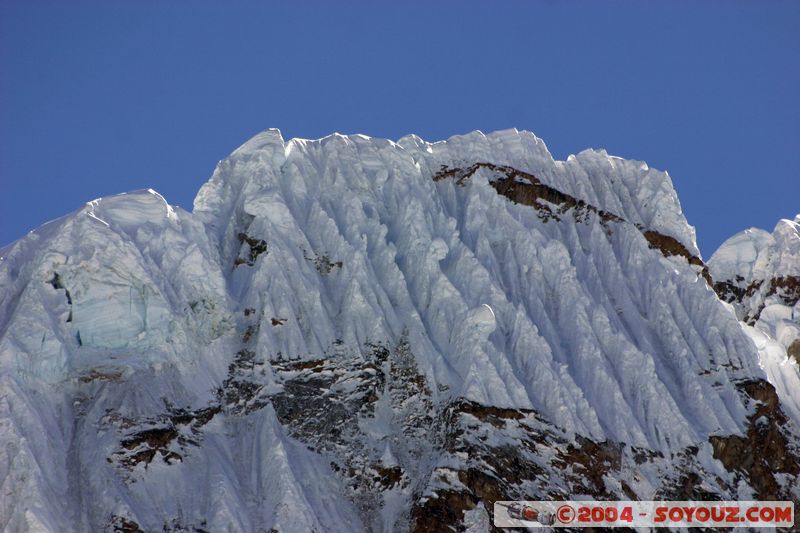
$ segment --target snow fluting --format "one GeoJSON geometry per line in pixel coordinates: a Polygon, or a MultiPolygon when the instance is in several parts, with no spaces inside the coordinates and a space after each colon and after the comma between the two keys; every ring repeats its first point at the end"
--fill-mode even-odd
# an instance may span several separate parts
{"type": "Polygon", "coordinates": [[[773,234],[750,229],[728,241],[705,265],[668,174],[594,149],[556,162],[541,139],[526,131],[475,132],[432,144],[412,135],[394,141],[349,134],[287,141],[273,128],[253,137],[219,164],[187,213],[151,189],[96,199],[0,251],[0,527],[10,531],[437,531],[462,525],[485,528],[495,500],[591,497],[597,499],[800,499],[800,375],[789,348],[800,338],[797,301],[800,294],[800,219],[781,221],[773,234]]]}

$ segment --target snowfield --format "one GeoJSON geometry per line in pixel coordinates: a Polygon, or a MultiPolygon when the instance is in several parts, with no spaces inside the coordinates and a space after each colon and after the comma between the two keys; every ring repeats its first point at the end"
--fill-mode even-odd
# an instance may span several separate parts
{"type": "Polygon", "coordinates": [[[475,531],[486,530],[494,500],[592,496],[617,499],[768,498],[800,499],[798,456],[800,417],[800,374],[789,348],[800,336],[800,312],[792,279],[800,280],[800,219],[781,221],[773,234],[753,229],[729,239],[705,266],[668,174],[591,149],[555,162],[541,139],[521,131],[475,132],[432,144],[412,135],[395,142],[358,135],[286,140],[273,128],[253,137],[222,162],[199,191],[191,213],[172,206],[152,189],[96,199],[0,251],[0,527],[8,531],[404,531],[462,524],[475,531]],[[766,419],[766,429],[754,430],[755,414],[766,419]]]}

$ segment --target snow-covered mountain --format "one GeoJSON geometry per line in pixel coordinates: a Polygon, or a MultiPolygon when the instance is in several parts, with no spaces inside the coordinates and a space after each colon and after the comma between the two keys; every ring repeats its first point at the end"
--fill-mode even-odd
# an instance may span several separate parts
{"type": "Polygon", "coordinates": [[[256,135],[222,162],[196,198],[192,214],[170,205],[152,189],[98,199],[0,251],[0,527],[10,531],[402,531],[489,530],[494,500],[579,497],[622,499],[800,499],[800,376],[796,362],[786,355],[798,338],[799,223],[782,221],[772,236],[753,229],[728,241],[705,266],[667,173],[593,149],[555,162],[540,138],[515,130],[464,135],[431,144],[411,135],[396,142],[357,135],[285,141],[276,129],[256,135]]]}
{"type": "MultiPolygon", "coordinates": [[[[761,356],[761,365],[767,373],[769,381],[779,390],[784,389],[786,395],[800,395],[800,374],[796,371],[800,362],[800,214],[793,220],[780,220],[771,234],[761,229],[753,228],[744,231],[728,239],[709,260],[709,269],[714,281],[714,286],[721,299],[731,304],[738,318],[744,322],[743,328],[756,344],[761,356]]],[[[795,413],[795,420],[800,413],[795,413]]]]}

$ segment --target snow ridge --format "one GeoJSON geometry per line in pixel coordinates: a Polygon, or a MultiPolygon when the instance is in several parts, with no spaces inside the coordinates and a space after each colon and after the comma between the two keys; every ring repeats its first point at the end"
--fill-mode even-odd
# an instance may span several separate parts
{"type": "MultiPolygon", "coordinates": [[[[537,430],[564,449],[591,441],[618,451],[640,449],[668,464],[693,448],[696,463],[722,480],[708,491],[750,486],[720,466],[709,437],[747,433],[752,408],[740,383],[778,378],[764,369],[755,343],[703,277],[693,228],[686,221],[668,174],[591,149],[556,162],[536,135],[515,130],[467,134],[432,144],[411,135],[397,141],[335,134],[319,140],[285,139],[273,128],[255,136],[222,161],[197,194],[192,214],[171,206],[152,189],[95,200],[3,250],[0,262],[0,458],[0,480],[8,497],[0,507],[0,526],[10,530],[76,531],[134,524],[144,529],[343,531],[408,529],[434,491],[465,491],[467,466],[476,457],[454,448],[453,433],[442,433],[461,413],[490,432],[487,446],[537,430]],[[522,195],[499,194],[498,185],[521,188],[534,182],[573,199],[567,204],[545,195],[526,205],[522,195]]],[[[710,272],[753,274],[763,248],[788,236],[788,228],[742,251],[721,254],[710,272]]],[[[637,496],[650,500],[665,476],[654,468],[634,485],[637,496]]],[[[797,265],[796,248],[784,246],[770,271],[781,273],[797,265]]],[[[800,422],[800,411],[789,405],[790,429],[800,422]]],[[[474,501],[464,519],[483,521],[474,501]]],[[[798,392],[776,385],[782,400],[798,392]]],[[[622,475],[608,475],[608,484],[621,487],[622,475]]]]}

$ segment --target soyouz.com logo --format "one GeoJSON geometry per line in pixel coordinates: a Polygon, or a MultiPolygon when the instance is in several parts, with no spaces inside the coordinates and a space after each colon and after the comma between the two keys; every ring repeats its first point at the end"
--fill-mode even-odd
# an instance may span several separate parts
{"type": "Polygon", "coordinates": [[[494,503],[494,526],[499,527],[587,527],[607,526],[688,528],[697,527],[726,527],[794,527],[794,504],[790,501],[733,501],[711,502],[673,501],[500,501],[494,503]]]}

